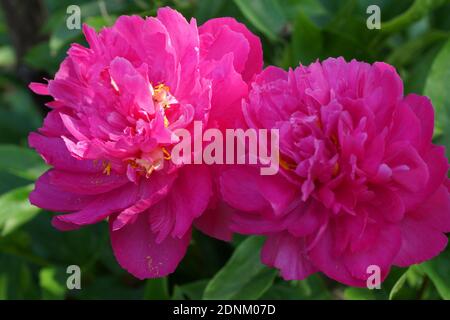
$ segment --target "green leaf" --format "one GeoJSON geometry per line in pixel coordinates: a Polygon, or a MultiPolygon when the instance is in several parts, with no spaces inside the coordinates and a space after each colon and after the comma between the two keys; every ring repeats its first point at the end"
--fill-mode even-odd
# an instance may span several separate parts
{"type": "Polygon", "coordinates": [[[198,23],[201,24],[205,22],[209,19],[213,18],[220,15],[220,11],[224,6],[226,0],[217,0],[213,1],[203,0],[199,0],[198,3],[196,12],[195,16],[198,23]]]}
{"type": "Polygon", "coordinates": [[[51,265],[51,263],[40,256],[39,253],[33,251],[33,244],[39,242],[37,237],[33,238],[26,231],[26,227],[16,231],[9,235],[5,237],[0,237],[0,255],[5,254],[12,258],[18,258],[36,266],[43,267],[47,267],[51,265]]]}
{"type": "Polygon", "coordinates": [[[411,7],[400,15],[386,22],[382,23],[381,28],[381,32],[388,33],[397,32],[401,30],[414,22],[419,20],[430,12],[438,7],[450,2],[449,0],[415,0],[411,7]]]}
{"type": "Polygon", "coordinates": [[[257,299],[262,296],[267,289],[271,286],[276,275],[276,270],[268,268],[261,264],[260,259],[260,249],[264,240],[260,237],[250,237],[241,243],[225,266],[213,277],[206,287],[204,295],[204,299],[257,299]]]}
{"type": "Polygon", "coordinates": [[[59,62],[64,58],[63,52],[52,51],[49,42],[42,42],[30,48],[27,52],[24,57],[24,62],[30,67],[37,70],[43,70],[50,74],[54,74],[59,68],[59,62]]]}
{"type": "Polygon", "coordinates": [[[435,130],[438,132],[443,131],[443,142],[447,147],[447,155],[450,147],[450,91],[447,86],[450,82],[450,40],[448,40],[437,55],[432,65],[425,85],[424,94],[430,98],[435,109],[435,130]]]}
{"type": "Polygon", "coordinates": [[[13,67],[16,62],[16,58],[14,52],[14,51],[11,46],[1,46],[0,49],[0,67],[13,67]]]}
{"type": "Polygon", "coordinates": [[[440,295],[443,299],[450,300],[450,250],[446,250],[437,257],[420,265],[421,270],[426,273],[431,280],[435,286],[440,295]]]}
{"type": "Polygon", "coordinates": [[[70,298],[86,300],[102,299],[109,300],[128,300],[132,299],[135,300],[142,298],[143,292],[143,287],[138,287],[131,281],[135,280],[128,276],[124,277],[111,276],[110,274],[103,275],[105,274],[98,273],[95,278],[87,279],[83,270],[82,277],[82,290],[71,290],[66,293],[70,298]]]}
{"type": "Polygon", "coordinates": [[[181,289],[186,296],[190,299],[195,300],[201,299],[205,290],[206,287],[209,282],[209,280],[201,280],[193,282],[181,286],[181,289]]]}
{"type": "MultiPolygon", "coordinates": [[[[110,15],[113,12],[120,12],[123,8],[126,2],[119,0],[111,0],[107,1],[93,1],[80,5],[80,9],[83,21],[84,22],[94,27],[98,27],[101,25],[111,25],[114,21],[115,16],[110,15]],[[100,18],[92,18],[92,17],[101,15],[100,18]]],[[[46,26],[51,32],[49,43],[50,51],[53,55],[58,52],[68,44],[82,35],[82,29],[72,29],[67,28],[66,20],[68,16],[65,11],[59,12],[54,16],[54,21],[50,21],[53,23],[46,26]]]]}
{"type": "Polygon", "coordinates": [[[173,293],[171,299],[174,300],[185,300],[186,298],[183,293],[180,286],[175,285],[173,291],[173,293]]]}
{"type": "Polygon", "coordinates": [[[397,281],[394,285],[389,294],[389,300],[393,300],[405,284],[408,276],[408,271],[407,271],[403,273],[403,274],[397,281]]]}
{"type": "Polygon", "coordinates": [[[112,25],[113,23],[117,18],[116,16],[108,16],[107,18],[102,16],[93,16],[87,18],[85,23],[92,27],[92,28],[96,29],[97,32],[101,30],[103,27],[107,27],[112,25]]]}
{"type": "Polygon", "coordinates": [[[17,188],[0,196],[0,231],[2,236],[5,236],[13,231],[33,218],[40,210],[39,208],[32,206],[29,202],[28,197],[33,188],[33,184],[28,186],[17,188]]]}
{"type": "Polygon", "coordinates": [[[349,287],[344,290],[344,296],[345,300],[378,300],[387,299],[387,295],[385,294],[384,290],[375,289],[359,288],[353,287],[349,287]]]}
{"type": "Polygon", "coordinates": [[[326,9],[323,5],[320,0],[280,0],[281,4],[284,9],[285,13],[288,17],[295,19],[300,11],[308,16],[316,16],[325,15],[328,13],[326,9]]]}
{"type": "Polygon", "coordinates": [[[68,48],[69,44],[75,41],[82,36],[82,29],[70,29],[67,27],[65,17],[63,17],[59,22],[59,23],[56,27],[52,29],[52,31],[48,45],[49,52],[51,56],[56,56],[64,47],[68,48]]]}
{"type": "MultiPolygon", "coordinates": [[[[108,244],[109,240],[108,229],[106,223],[99,223],[81,228],[70,232],[61,232],[52,227],[51,222],[52,215],[48,211],[37,215],[33,220],[26,224],[23,228],[32,238],[39,241],[32,241],[31,246],[34,253],[40,258],[65,267],[69,265],[75,264],[80,266],[83,272],[83,278],[94,269],[97,264],[105,264],[101,259],[104,251],[112,252],[108,244]]],[[[124,270],[120,268],[113,257],[111,263],[115,267],[119,268],[121,272],[119,277],[127,274],[124,270]]],[[[136,298],[142,298],[142,294],[136,298]]],[[[108,268],[108,266],[103,267],[108,268]]]]}
{"type": "Polygon", "coordinates": [[[413,288],[419,289],[423,284],[425,276],[424,272],[421,269],[419,265],[413,265],[408,268],[407,276],[406,274],[407,279],[406,280],[409,286],[413,288]]]}
{"type": "Polygon", "coordinates": [[[25,87],[14,86],[11,89],[4,93],[3,97],[4,101],[8,104],[10,111],[23,119],[22,121],[25,121],[26,128],[28,131],[37,129],[41,124],[42,119],[38,108],[34,102],[32,96],[32,91],[25,87]]]}
{"type": "Polygon", "coordinates": [[[242,13],[253,25],[257,29],[271,40],[277,40],[280,35],[287,24],[287,20],[281,6],[276,0],[234,0],[234,1],[241,11],[242,13]]]}
{"type": "Polygon", "coordinates": [[[13,145],[0,145],[0,170],[6,171],[15,175],[26,179],[33,180],[37,179],[40,175],[48,169],[48,167],[40,157],[37,153],[29,149],[13,145]]]}
{"type": "Polygon", "coordinates": [[[42,298],[46,300],[59,300],[64,299],[67,287],[65,282],[66,275],[63,269],[59,268],[52,267],[48,267],[40,270],[39,277],[39,282],[42,292],[42,298]]]}
{"type": "Polygon", "coordinates": [[[168,288],[168,280],[165,276],[164,278],[160,278],[152,279],[147,280],[144,292],[144,299],[149,300],[167,300],[171,297],[169,297],[168,288]]]}
{"type": "Polygon", "coordinates": [[[303,280],[299,281],[283,281],[273,286],[263,295],[261,299],[266,300],[318,300],[331,299],[331,295],[326,286],[321,276],[317,274],[314,274],[303,280]]]}
{"type": "Polygon", "coordinates": [[[294,30],[292,36],[292,66],[297,66],[300,62],[305,65],[309,64],[319,58],[321,54],[323,42],[322,35],[320,29],[314,25],[314,24],[305,14],[301,12],[298,16],[295,22],[294,26],[294,30]]]}
{"type": "Polygon", "coordinates": [[[433,30],[422,35],[414,38],[398,47],[394,49],[387,59],[387,62],[396,66],[397,68],[415,62],[415,57],[421,55],[424,50],[429,47],[436,42],[447,40],[449,37],[449,33],[438,30],[433,30]]]}
{"type": "MultiPolygon", "coordinates": [[[[433,62],[434,61],[442,46],[442,45],[438,43],[421,55],[421,63],[416,63],[411,65],[407,73],[407,76],[403,78],[405,85],[405,94],[414,93],[419,93],[423,94],[427,78],[433,62]]],[[[435,129],[434,136],[439,135],[435,127],[435,129]]]]}
{"type": "Polygon", "coordinates": [[[0,300],[17,299],[37,299],[39,296],[38,288],[34,280],[29,266],[22,259],[0,253],[0,300]]]}
{"type": "Polygon", "coordinates": [[[204,292],[209,280],[199,280],[180,286],[175,286],[174,291],[172,298],[174,300],[180,300],[188,298],[189,299],[194,300],[198,300],[202,298],[204,292]]]}

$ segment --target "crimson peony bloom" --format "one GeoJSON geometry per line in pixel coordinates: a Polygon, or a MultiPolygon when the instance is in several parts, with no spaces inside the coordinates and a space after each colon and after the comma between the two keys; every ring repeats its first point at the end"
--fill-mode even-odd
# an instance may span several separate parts
{"type": "Polygon", "coordinates": [[[302,279],[315,272],[319,271],[336,280],[351,286],[365,286],[371,265],[379,266],[383,280],[393,265],[403,267],[425,261],[437,255],[446,247],[447,239],[444,233],[450,231],[450,205],[448,171],[449,167],[444,148],[432,144],[434,121],[433,108],[428,98],[412,94],[404,97],[402,83],[394,68],[384,63],[369,64],[355,61],[347,63],[342,58],[331,59],[287,71],[270,66],[257,77],[243,109],[249,128],[277,128],[280,134],[280,173],[275,176],[261,176],[255,166],[235,167],[222,174],[221,190],[226,202],[240,210],[233,217],[232,229],[240,233],[265,235],[267,239],[262,250],[262,260],[265,264],[280,269],[283,279],[302,279]]]}
{"type": "Polygon", "coordinates": [[[52,224],[60,230],[71,230],[108,219],[113,250],[120,265],[138,278],[161,277],[173,272],[185,253],[190,241],[192,224],[197,222],[205,232],[223,238],[230,237],[215,217],[210,215],[204,220],[198,220],[202,214],[216,204],[215,183],[208,167],[201,165],[175,165],[170,159],[171,148],[180,140],[175,131],[180,128],[192,130],[194,121],[202,121],[204,127],[224,128],[237,126],[242,118],[241,99],[247,95],[249,81],[262,69],[262,51],[260,41],[243,25],[230,18],[212,19],[198,29],[194,18],[189,23],[177,12],[169,8],[161,8],[156,17],[121,16],[112,27],[103,29],[97,34],[88,25],[82,29],[90,47],[73,44],[55,77],[46,84],[31,83],[30,87],[35,93],[52,96],[54,100],[48,104],[51,109],[38,133],[30,133],[29,142],[53,168],[40,177],[29,199],[36,206],[65,214],[54,217],[52,224]]]}

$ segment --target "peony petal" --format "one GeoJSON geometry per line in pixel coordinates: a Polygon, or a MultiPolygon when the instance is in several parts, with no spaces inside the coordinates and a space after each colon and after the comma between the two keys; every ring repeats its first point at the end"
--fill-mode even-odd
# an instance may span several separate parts
{"type": "Polygon", "coordinates": [[[259,38],[250,32],[246,26],[238,22],[232,18],[218,18],[209,20],[199,28],[200,35],[203,37],[205,35],[211,36],[214,40],[211,44],[213,46],[217,45],[216,42],[220,35],[223,41],[223,33],[229,34],[228,29],[235,33],[243,35],[248,42],[249,50],[248,56],[240,56],[239,51],[237,51],[232,48],[228,51],[223,49],[222,53],[224,54],[228,52],[235,52],[234,56],[237,66],[236,70],[242,73],[243,79],[247,82],[251,81],[255,75],[261,72],[263,64],[263,55],[261,42],[259,38]],[[245,63],[245,67],[241,70],[239,66],[245,63]]]}
{"type": "MultiPolygon", "coordinates": [[[[163,277],[175,271],[180,261],[184,256],[190,241],[190,232],[186,232],[182,238],[167,237],[164,241],[158,243],[155,241],[156,237],[155,233],[151,231],[148,219],[148,214],[142,212],[135,221],[116,231],[110,230],[111,242],[115,256],[121,266],[136,277],[140,279],[163,277]]],[[[111,219],[110,225],[114,225],[114,219],[111,219]]]]}
{"type": "Polygon", "coordinates": [[[45,84],[33,82],[29,84],[29,88],[35,93],[41,95],[49,95],[48,88],[49,87],[45,84]]]}
{"type": "Polygon", "coordinates": [[[204,48],[204,54],[203,59],[220,61],[225,55],[230,55],[232,58],[232,62],[236,71],[240,73],[245,69],[245,67],[250,49],[249,44],[245,37],[241,34],[233,31],[226,25],[222,25],[215,35],[208,34],[204,34],[202,40],[202,48],[204,48]]]}
{"type": "Polygon", "coordinates": [[[279,175],[267,176],[261,176],[258,168],[250,166],[237,166],[223,172],[220,179],[220,184],[221,192],[225,201],[233,207],[246,212],[257,212],[264,213],[268,215],[280,215],[295,207],[294,200],[299,200],[298,193],[294,186],[279,175]]]}
{"type": "Polygon", "coordinates": [[[269,236],[264,244],[261,254],[261,261],[268,266],[280,269],[280,273],[284,280],[301,280],[318,271],[311,262],[307,254],[304,238],[297,238],[287,233],[280,233],[269,236]]]}
{"type": "Polygon", "coordinates": [[[428,97],[421,96],[414,94],[408,94],[404,100],[409,106],[421,123],[420,130],[421,128],[420,139],[420,143],[418,147],[421,152],[423,152],[427,146],[431,143],[433,135],[434,127],[434,110],[430,100],[428,97]]]}
{"type": "Polygon", "coordinates": [[[130,61],[120,57],[116,57],[110,64],[110,71],[111,78],[116,84],[122,97],[131,97],[140,108],[146,111],[150,114],[155,114],[155,109],[147,80],[134,68],[130,61]]]}
{"type": "MultiPolygon", "coordinates": [[[[422,221],[409,218],[405,218],[400,225],[402,239],[401,243],[401,247],[395,258],[394,263],[397,266],[402,267],[406,267],[410,265],[420,263],[430,259],[436,256],[445,249],[448,241],[447,237],[440,231],[431,227],[422,221]]],[[[433,214],[433,212],[428,212],[429,214],[433,214]]]]}
{"type": "Polygon", "coordinates": [[[53,166],[57,169],[72,172],[94,173],[102,171],[103,169],[101,162],[95,162],[91,160],[80,160],[73,157],[69,152],[63,140],[59,137],[53,138],[40,135],[36,133],[30,133],[28,140],[31,147],[37,150],[48,164],[53,166]]]}
{"type": "Polygon", "coordinates": [[[367,236],[371,237],[368,241],[368,246],[359,250],[349,251],[343,256],[343,263],[349,271],[352,276],[358,279],[366,280],[369,276],[368,270],[369,266],[376,266],[380,268],[381,272],[381,280],[384,280],[388,273],[396,255],[397,255],[401,245],[401,237],[399,227],[396,225],[377,225],[377,226],[368,224],[365,228],[363,238],[367,236]],[[375,233],[375,237],[372,235],[375,233]],[[375,230],[370,229],[375,228],[375,230]]]}
{"type": "Polygon", "coordinates": [[[139,200],[134,204],[118,214],[112,225],[112,229],[115,231],[123,227],[138,214],[148,209],[162,199],[167,195],[176,177],[174,174],[169,176],[156,172],[152,174],[151,179],[145,179],[140,181],[139,200]]]}
{"type": "Polygon", "coordinates": [[[94,173],[69,172],[57,170],[52,170],[49,174],[51,183],[68,192],[86,195],[94,195],[109,192],[122,186],[130,182],[124,174],[116,174],[112,172],[108,175],[102,172],[94,173]]]}
{"type": "Polygon", "coordinates": [[[416,208],[408,213],[408,217],[417,222],[427,227],[437,230],[441,232],[450,232],[450,194],[447,188],[443,185],[441,185],[434,194],[430,196],[422,203],[416,208]]]}
{"type": "Polygon", "coordinates": [[[79,210],[95,200],[97,196],[75,194],[63,190],[57,186],[53,185],[50,181],[50,172],[53,170],[49,170],[36,180],[34,191],[33,189],[29,197],[31,204],[47,210],[61,212],[67,212],[79,210]]]}
{"type": "Polygon", "coordinates": [[[130,183],[121,188],[99,196],[92,202],[85,206],[79,211],[72,213],[63,215],[59,215],[53,218],[52,223],[54,227],[62,230],[73,229],[77,229],[82,226],[97,223],[103,220],[112,214],[121,211],[135,203],[138,195],[138,188],[134,183],[130,183]]]}
{"type": "Polygon", "coordinates": [[[234,210],[226,204],[220,201],[217,205],[208,209],[198,218],[194,222],[195,227],[207,235],[214,238],[225,241],[232,241],[233,232],[231,230],[231,217],[234,210]]]}
{"type": "Polygon", "coordinates": [[[318,269],[329,277],[346,285],[362,287],[366,286],[366,282],[360,279],[353,277],[346,267],[343,265],[341,257],[336,256],[333,252],[334,242],[332,232],[328,229],[321,237],[315,246],[310,250],[308,254],[312,262],[318,269]]]}
{"type": "Polygon", "coordinates": [[[267,210],[268,204],[259,191],[259,180],[257,170],[246,170],[239,167],[235,167],[231,169],[223,172],[220,178],[220,183],[221,193],[224,199],[228,204],[237,209],[249,212],[260,212],[267,210]]]}
{"type": "Polygon", "coordinates": [[[247,85],[242,79],[241,75],[234,70],[233,63],[233,56],[228,54],[218,61],[209,61],[202,64],[202,71],[208,78],[212,80],[212,99],[211,103],[213,107],[210,113],[210,122],[213,127],[218,127],[224,130],[228,128],[241,128],[244,122],[241,107],[241,101],[247,94],[247,85]]]}
{"type": "Polygon", "coordinates": [[[195,76],[197,73],[197,64],[199,60],[199,38],[198,31],[195,19],[192,19],[189,24],[182,15],[176,11],[167,7],[164,8],[160,8],[157,13],[157,18],[165,27],[170,38],[170,43],[174,48],[181,67],[179,78],[182,79],[173,89],[178,94],[182,95],[193,90],[191,89],[195,84],[195,76]]]}
{"type": "Polygon", "coordinates": [[[181,238],[189,231],[194,220],[200,216],[207,208],[212,195],[212,182],[208,168],[203,166],[192,165],[183,167],[173,184],[170,193],[165,198],[149,209],[152,232],[159,233],[157,241],[161,241],[169,235],[169,232],[172,237],[181,238]],[[192,187],[192,181],[195,181],[195,188],[192,187]]]}

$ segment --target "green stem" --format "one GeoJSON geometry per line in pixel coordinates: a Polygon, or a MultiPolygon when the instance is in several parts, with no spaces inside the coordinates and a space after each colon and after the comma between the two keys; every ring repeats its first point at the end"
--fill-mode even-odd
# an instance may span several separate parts
{"type": "Polygon", "coordinates": [[[410,8],[400,15],[387,22],[383,23],[381,27],[381,31],[388,34],[400,31],[425,16],[431,11],[438,7],[450,2],[449,0],[416,0],[411,6],[410,8]]]}

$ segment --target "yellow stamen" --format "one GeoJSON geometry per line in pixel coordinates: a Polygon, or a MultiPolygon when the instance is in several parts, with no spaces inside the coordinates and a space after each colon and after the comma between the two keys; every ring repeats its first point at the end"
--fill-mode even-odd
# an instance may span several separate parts
{"type": "Polygon", "coordinates": [[[105,163],[105,161],[103,164],[104,168],[103,173],[109,176],[111,172],[111,166],[110,162],[105,163]]]}
{"type": "Polygon", "coordinates": [[[152,165],[146,170],[146,174],[145,177],[148,178],[149,178],[153,171],[154,171],[155,167],[152,165]]]}
{"type": "Polygon", "coordinates": [[[166,85],[162,83],[161,83],[154,87],[155,94],[156,93],[158,93],[164,90],[164,91],[169,92],[170,90],[170,88],[166,85]]]}
{"type": "Polygon", "coordinates": [[[164,155],[164,157],[162,157],[166,160],[170,160],[171,159],[171,155],[164,146],[163,148],[162,146],[162,151],[164,155]]]}
{"type": "Polygon", "coordinates": [[[164,109],[168,109],[170,107],[169,100],[170,93],[169,95],[170,88],[167,85],[163,84],[159,84],[153,88],[153,100],[161,104],[161,105],[164,109]]]}
{"type": "Polygon", "coordinates": [[[333,143],[337,146],[338,144],[338,140],[336,136],[337,135],[331,135],[331,139],[333,143]]]}
{"type": "Polygon", "coordinates": [[[336,162],[333,168],[333,173],[332,171],[333,176],[336,176],[338,174],[340,167],[338,163],[339,162],[336,162]]]}
{"type": "Polygon", "coordinates": [[[279,162],[279,164],[283,169],[288,170],[293,170],[297,167],[296,166],[294,163],[290,163],[280,157],[279,162]]]}

